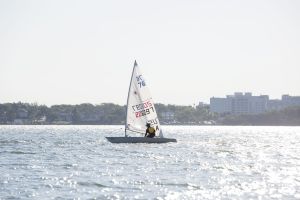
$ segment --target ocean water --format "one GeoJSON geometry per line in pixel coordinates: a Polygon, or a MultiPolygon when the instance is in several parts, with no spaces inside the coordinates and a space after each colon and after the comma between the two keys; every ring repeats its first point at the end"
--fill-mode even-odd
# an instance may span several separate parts
{"type": "Polygon", "coordinates": [[[0,199],[300,199],[300,127],[246,127],[206,126],[167,126],[163,128],[165,136],[178,139],[178,143],[156,144],[110,144],[104,136],[120,136],[124,134],[123,126],[0,126],[0,199]]]}

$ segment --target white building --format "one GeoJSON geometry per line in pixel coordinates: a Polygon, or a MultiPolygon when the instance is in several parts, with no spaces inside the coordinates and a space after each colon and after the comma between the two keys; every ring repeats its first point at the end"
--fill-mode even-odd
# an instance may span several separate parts
{"type": "Polygon", "coordinates": [[[210,99],[210,110],[211,112],[222,113],[232,113],[232,100],[229,98],[217,98],[213,97],[211,98],[210,99]]]}
{"type": "Polygon", "coordinates": [[[175,120],[175,113],[174,112],[166,111],[168,112],[163,112],[161,113],[161,117],[162,121],[167,122],[174,122],[175,120]]]}
{"type": "Polygon", "coordinates": [[[290,106],[300,106],[300,96],[296,96],[282,95],[282,99],[281,100],[277,99],[273,100],[269,100],[268,105],[268,110],[280,110],[290,106]]]}
{"type": "Polygon", "coordinates": [[[262,113],[266,111],[267,109],[267,103],[269,99],[270,98],[266,95],[254,96],[253,97],[251,93],[246,93],[244,94],[240,92],[233,93],[235,94],[233,95],[227,95],[226,98],[216,98],[214,97],[210,99],[210,109],[212,112],[221,113],[245,114],[253,114],[262,113]]]}
{"type": "Polygon", "coordinates": [[[299,106],[300,104],[300,96],[296,96],[282,95],[282,103],[284,107],[293,106],[299,106]]]}

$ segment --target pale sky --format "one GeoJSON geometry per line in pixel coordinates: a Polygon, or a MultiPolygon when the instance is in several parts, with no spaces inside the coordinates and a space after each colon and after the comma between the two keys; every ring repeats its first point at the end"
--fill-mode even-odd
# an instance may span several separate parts
{"type": "Polygon", "coordinates": [[[84,0],[80,1],[68,0],[31,0],[0,0],[0,103],[17,101],[50,105],[57,104],[102,103],[109,102],[125,105],[132,68],[136,58],[146,80],[155,102],[167,104],[188,105],[196,104],[200,101],[208,103],[210,97],[223,97],[236,91],[251,92],[255,95],[267,94],[272,99],[281,98],[281,94],[300,95],[300,1],[280,0],[253,0],[249,1],[235,0],[147,0],[84,0]]]}

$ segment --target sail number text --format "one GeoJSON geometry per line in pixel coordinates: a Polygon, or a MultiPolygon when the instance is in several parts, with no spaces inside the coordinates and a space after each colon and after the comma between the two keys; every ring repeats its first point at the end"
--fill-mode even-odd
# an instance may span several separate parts
{"type": "Polygon", "coordinates": [[[143,110],[136,112],[135,111],[136,118],[144,116],[150,114],[152,112],[154,112],[154,108],[153,107],[149,107],[151,108],[143,110]]]}
{"type": "Polygon", "coordinates": [[[150,101],[146,101],[146,102],[132,106],[132,108],[135,113],[136,118],[144,116],[150,114],[151,112],[155,112],[153,105],[150,101]]]}
{"type": "Polygon", "coordinates": [[[143,78],[142,79],[142,75],[138,75],[140,76],[136,76],[136,79],[139,86],[141,88],[144,86],[146,86],[146,84],[143,78]]]}

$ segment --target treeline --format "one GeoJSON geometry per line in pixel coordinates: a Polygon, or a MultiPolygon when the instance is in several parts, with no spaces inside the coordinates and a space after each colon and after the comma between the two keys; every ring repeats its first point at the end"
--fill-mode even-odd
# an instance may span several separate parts
{"type": "Polygon", "coordinates": [[[43,105],[23,103],[10,103],[0,104],[0,124],[120,124],[124,122],[125,116],[125,106],[121,106],[114,104],[110,103],[106,103],[99,105],[88,104],[88,103],[77,105],[54,105],[50,107],[43,105]]]}
{"type": "MultiPolygon", "coordinates": [[[[111,103],[105,103],[98,105],[88,104],[88,103],[77,105],[54,105],[50,107],[43,105],[23,103],[19,102],[20,103],[10,103],[0,104],[0,124],[104,124],[124,124],[125,120],[126,106],[122,106],[111,103]]],[[[216,115],[209,112],[209,106],[178,106],[172,105],[156,104],[155,106],[160,120],[162,124],[196,124],[211,123],[211,121],[216,119],[216,115]]]]}
{"type": "Polygon", "coordinates": [[[196,106],[185,106],[173,105],[155,104],[155,107],[157,111],[160,121],[164,124],[182,124],[189,125],[187,124],[194,125],[192,124],[203,125],[210,125],[215,123],[215,120],[219,119],[218,118],[218,114],[217,114],[210,112],[209,105],[205,105],[201,104],[196,106]]]}
{"type": "Polygon", "coordinates": [[[288,107],[282,110],[276,111],[272,111],[260,114],[252,115],[229,115],[222,117],[220,117],[217,123],[219,124],[226,125],[252,125],[261,126],[265,125],[270,126],[299,126],[300,124],[300,106],[296,106],[292,107],[288,107]]]}
{"type": "MultiPolygon", "coordinates": [[[[50,107],[43,105],[23,103],[19,102],[20,103],[8,103],[0,104],[0,124],[68,124],[113,125],[124,124],[125,122],[126,107],[111,103],[104,103],[99,105],[95,105],[87,103],[76,105],[54,105],[50,107]]],[[[220,115],[209,111],[209,106],[201,104],[197,106],[185,106],[171,105],[157,104],[155,105],[161,124],[167,124],[190,125],[300,125],[300,107],[290,107],[283,110],[270,112],[254,115],[220,115]]]]}

